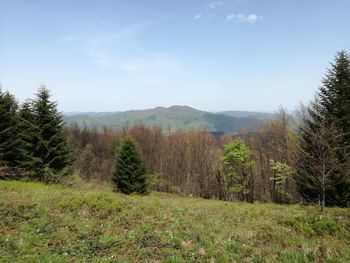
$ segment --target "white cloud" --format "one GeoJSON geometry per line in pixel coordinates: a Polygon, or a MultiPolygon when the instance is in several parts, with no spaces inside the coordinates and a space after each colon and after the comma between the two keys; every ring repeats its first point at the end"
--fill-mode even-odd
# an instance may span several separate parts
{"type": "Polygon", "coordinates": [[[64,45],[68,45],[78,50],[90,58],[92,62],[100,67],[114,70],[122,74],[131,74],[133,78],[141,81],[145,83],[150,83],[158,85],[165,84],[176,79],[181,78],[183,66],[180,66],[180,61],[175,57],[169,54],[158,52],[149,52],[143,48],[139,41],[139,36],[152,24],[148,23],[138,23],[140,24],[131,25],[113,32],[81,35],[77,34],[64,36],[59,40],[64,45]]]}
{"type": "Polygon", "coordinates": [[[245,19],[246,21],[253,24],[257,22],[258,20],[262,19],[262,17],[258,17],[258,16],[254,14],[252,14],[248,15],[245,19]]]}
{"type": "Polygon", "coordinates": [[[263,20],[264,17],[263,16],[259,16],[255,14],[247,14],[249,15],[241,14],[233,15],[235,14],[230,14],[226,17],[226,21],[230,21],[236,18],[241,22],[246,22],[252,24],[254,24],[258,22],[259,21],[263,20]]]}
{"type": "Polygon", "coordinates": [[[110,67],[110,55],[116,53],[116,50],[127,50],[124,52],[128,52],[127,47],[133,45],[134,41],[142,31],[151,24],[147,22],[144,22],[131,25],[120,29],[116,31],[112,32],[93,34],[73,34],[62,37],[59,41],[63,44],[67,44],[85,52],[92,60],[92,61],[100,66],[106,67],[110,67]]]}
{"type": "Polygon", "coordinates": [[[226,17],[226,21],[229,21],[235,18],[235,14],[230,14],[226,17]]]}
{"type": "Polygon", "coordinates": [[[217,9],[221,8],[224,4],[224,1],[214,1],[210,3],[209,6],[209,7],[213,9],[217,9]]]}
{"type": "Polygon", "coordinates": [[[225,3],[224,1],[213,1],[206,5],[206,10],[203,10],[203,13],[200,13],[194,16],[193,19],[194,20],[207,20],[212,18],[217,15],[216,14],[220,12],[220,10],[225,3]]]}
{"type": "Polygon", "coordinates": [[[243,20],[245,19],[245,15],[243,14],[239,14],[238,13],[237,18],[242,21],[243,20]]]}
{"type": "Polygon", "coordinates": [[[192,19],[197,20],[198,20],[204,17],[203,16],[202,14],[198,14],[192,19]]]}

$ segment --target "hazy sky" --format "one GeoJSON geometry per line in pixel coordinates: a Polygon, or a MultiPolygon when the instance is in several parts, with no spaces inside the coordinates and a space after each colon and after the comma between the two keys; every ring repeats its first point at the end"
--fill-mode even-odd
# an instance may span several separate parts
{"type": "Polygon", "coordinates": [[[350,0],[237,0],[215,1],[193,0],[41,0],[0,0],[0,79],[3,89],[7,89],[21,100],[32,95],[41,83],[45,83],[51,90],[62,111],[111,111],[148,108],[158,106],[187,105],[204,110],[216,111],[225,110],[275,111],[280,103],[292,110],[301,101],[306,102],[311,99],[336,51],[343,49],[350,50],[350,0]]]}

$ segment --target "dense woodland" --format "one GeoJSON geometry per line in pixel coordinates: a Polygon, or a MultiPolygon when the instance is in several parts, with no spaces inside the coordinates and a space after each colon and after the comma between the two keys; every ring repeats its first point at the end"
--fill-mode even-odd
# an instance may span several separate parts
{"type": "Polygon", "coordinates": [[[50,183],[58,183],[69,180],[76,173],[86,181],[101,182],[115,182],[115,189],[127,194],[134,192],[145,194],[150,190],[177,193],[183,195],[234,201],[317,204],[322,208],[327,205],[346,207],[350,206],[350,74],[349,55],[344,51],[338,53],[313,101],[308,106],[300,106],[297,116],[291,116],[282,106],[277,112],[274,118],[256,126],[253,130],[242,130],[236,134],[226,134],[218,138],[202,130],[164,132],[161,127],[148,128],[141,124],[120,130],[105,129],[101,132],[93,129],[64,126],[62,115],[57,110],[57,104],[50,101],[50,93],[45,87],[41,87],[33,100],[29,100],[20,105],[9,92],[0,91],[0,178],[22,178],[50,183]]]}

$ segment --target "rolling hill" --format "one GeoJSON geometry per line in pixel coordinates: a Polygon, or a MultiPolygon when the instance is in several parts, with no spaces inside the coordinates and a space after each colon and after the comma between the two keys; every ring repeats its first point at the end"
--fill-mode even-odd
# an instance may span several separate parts
{"type": "Polygon", "coordinates": [[[218,132],[234,133],[242,128],[250,130],[255,126],[261,125],[264,120],[272,116],[272,114],[266,113],[231,111],[216,113],[202,111],[186,106],[174,106],[167,108],[161,107],[157,107],[153,109],[139,110],[133,110],[122,112],[111,112],[95,113],[91,112],[85,113],[68,113],[64,115],[65,120],[68,126],[77,125],[81,127],[95,128],[100,130],[104,127],[115,129],[121,129],[137,123],[142,123],[149,127],[156,126],[160,126],[165,130],[170,131],[178,129],[185,130],[196,129],[200,129],[212,132],[218,132]]]}

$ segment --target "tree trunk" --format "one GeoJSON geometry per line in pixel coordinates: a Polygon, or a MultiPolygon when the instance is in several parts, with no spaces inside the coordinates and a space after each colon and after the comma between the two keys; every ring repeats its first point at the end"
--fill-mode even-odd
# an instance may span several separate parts
{"type": "Polygon", "coordinates": [[[321,201],[321,212],[323,212],[325,205],[326,194],[325,191],[326,193],[325,181],[326,177],[325,172],[325,165],[323,162],[322,173],[322,184],[321,201]]]}
{"type": "Polygon", "coordinates": [[[250,167],[250,171],[249,186],[249,203],[254,203],[254,200],[255,188],[254,175],[252,167],[250,167]]]}

